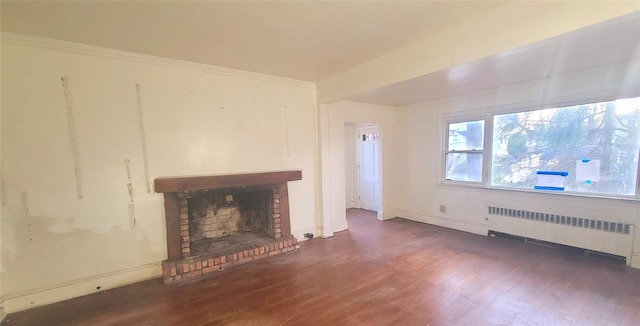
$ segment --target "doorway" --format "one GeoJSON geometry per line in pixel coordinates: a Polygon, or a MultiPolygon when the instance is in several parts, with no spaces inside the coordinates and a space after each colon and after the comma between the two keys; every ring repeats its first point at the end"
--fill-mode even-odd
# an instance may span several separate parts
{"type": "Polygon", "coordinates": [[[381,136],[378,126],[370,123],[345,123],[345,156],[346,160],[345,165],[346,169],[345,183],[347,208],[358,208],[372,211],[377,213],[381,211],[381,188],[381,155],[380,148],[381,136]]]}
{"type": "Polygon", "coordinates": [[[357,127],[357,130],[357,180],[358,200],[360,208],[377,212],[380,210],[381,203],[380,182],[380,171],[379,167],[380,153],[379,139],[380,137],[378,126],[357,127]]]}

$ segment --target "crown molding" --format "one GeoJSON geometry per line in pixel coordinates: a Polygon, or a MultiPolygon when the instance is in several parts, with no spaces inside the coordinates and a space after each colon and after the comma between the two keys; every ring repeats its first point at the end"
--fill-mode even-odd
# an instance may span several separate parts
{"type": "Polygon", "coordinates": [[[47,49],[80,54],[96,56],[119,60],[141,63],[151,64],[161,66],[202,72],[248,79],[285,85],[312,89],[316,90],[316,83],[270,75],[240,70],[191,62],[124,51],[77,43],[13,33],[6,32],[2,32],[0,38],[3,43],[47,49]]]}

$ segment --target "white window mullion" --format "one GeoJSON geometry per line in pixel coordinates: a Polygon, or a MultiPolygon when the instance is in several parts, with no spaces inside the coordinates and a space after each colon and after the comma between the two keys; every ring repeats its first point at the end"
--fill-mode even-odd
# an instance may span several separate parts
{"type": "Polygon", "coordinates": [[[483,184],[488,187],[491,183],[491,179],[493,147],[493,115],[492,115],[485,118],[484,143],[484,151],[485,153],[483,157],[483,184]]]}

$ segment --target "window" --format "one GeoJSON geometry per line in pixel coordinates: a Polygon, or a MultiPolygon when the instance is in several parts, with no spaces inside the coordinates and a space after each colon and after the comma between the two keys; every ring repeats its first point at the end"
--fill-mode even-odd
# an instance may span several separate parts
{"type": "Polygon", "coordinates": [[[373,133],[368,133],[362,134],[362,141],[378,141],[379,139],[379,132],[375,132],[373,133]]]}
{"type": "Polygon", "coordinates": [[[481,182],[482,180],[482,169],[484,141],[484,120],[453,123],[448,124],[447,150],[445,151],[446,171],[445,175],[447,180],[481,182]]]}
{"type": "Polygon", "coordinates": [[[485,119],[447,124],[447,145],[445,151],[445,180],[450,181],[472,181],[491,187],[523,189],[534,189],[538,180],[538,172],[547,171],[568,172],[568,176],[564,178],[564,188],[567,192],[621,196],[637,196],[638,158],[640,150],[640,97],[603,102],[589,103],[570,106],[491,115],[485,120],[491,123],[487,135],[489,142],[484,137],[485,119]],[[585,180],[581,175],[580,162],[596,163],[595,178],[585,180]],[[483,156],[485,152],[488,157],[483,168],[483,156]],[[489,179],[482,179],[483,172],[489,179]]]}

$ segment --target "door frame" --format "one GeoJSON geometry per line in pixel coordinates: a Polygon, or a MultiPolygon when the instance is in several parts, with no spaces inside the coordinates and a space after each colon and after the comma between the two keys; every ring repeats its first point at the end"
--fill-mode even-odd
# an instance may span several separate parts
{"type": "Polygon", "coordinates": [[[355,162],[356,166],[353,170],[355,182],[354,206],[358,208],[362,208],[361,197],[360,167],[361,159],[361,153],[360,149],[361,143],[361,139],[364,130],[371,129],[375,129],[379,136],[378,143],[378,157],[376,162],[373,163],[376,165],[378,179],[375,191],[379,194],[380,198],[378,198],[375,211],[377,212],[378,219],[382,219],[382,174],[381,165],[382,157],[381,144],[382,134],[380,131],[380,126],[372,123],[359,123],[354,124],[355,142],[355,162]]]}

